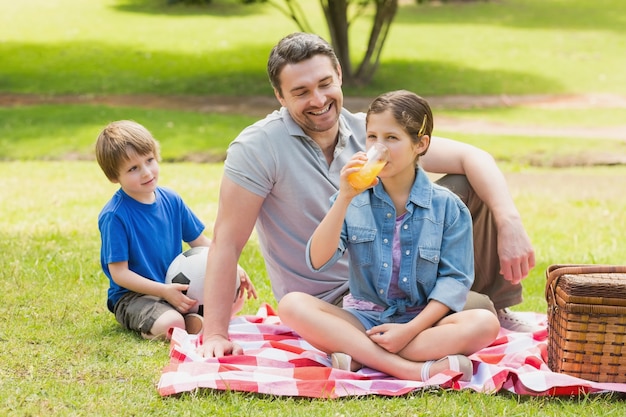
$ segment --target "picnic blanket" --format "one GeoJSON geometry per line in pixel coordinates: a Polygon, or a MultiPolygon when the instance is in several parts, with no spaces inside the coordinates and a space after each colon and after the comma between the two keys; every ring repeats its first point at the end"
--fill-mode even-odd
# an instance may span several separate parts
{"type": "Polygon", "coordinates": [[[244,348],[244,354],[219,358],[203,358],[195,352],[200,336],[187,334],[183,329],[173,329],[170,347],[170,363],[163,368],[157,388],[160,395],[165,396],[201,389],[241,391],[275,395],[320,398],[333,398],[366,395],[397,396],[416,390],[432,387],[460,390],[469,389],[484,393],[507,391],[520,395],[541,396],[565,396],[612,391],[626,393],[626,383],[597,383],[550,371],[547,365],[547,315],[529,312],[522,313],[529,320],[536,322],[542,329],[534,334],[513,332],[502,329],[497,339],[488,347],[470,356],[474,366],[473,378],[468,382],[458,381],[460,374],[450,371],[436,375],[424,382],[397,379],[366,367],[354,373],[331,368],[328,356],[314,348],[288,327],[283,325],[270,305],[264,303],[255,316],[238,316],[231,321],[229,328],[231,339],[244,348]]]}

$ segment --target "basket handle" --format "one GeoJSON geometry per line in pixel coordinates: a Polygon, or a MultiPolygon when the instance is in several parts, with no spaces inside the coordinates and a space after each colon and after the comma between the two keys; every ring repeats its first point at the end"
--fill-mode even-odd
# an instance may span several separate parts
{"type": "Polygon", "coordinates": [[[555,300],[555,288],[559,277],[566,274],[581,274],[604,273],[626,273],[626,265],[612,265],[590,264],[555,264],[549,266],[546,271],[546,279],[547,277],[545,296],[548,301],[550,301],[550,295],[555,300]]]}

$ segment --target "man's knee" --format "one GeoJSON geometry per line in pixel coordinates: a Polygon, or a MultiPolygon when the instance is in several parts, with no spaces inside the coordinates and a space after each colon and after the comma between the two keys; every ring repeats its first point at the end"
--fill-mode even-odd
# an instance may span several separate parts
{"type": "Polygon", "coordinates": [[[495,316],[497,313],[493,303],[487,295],[479,293],[472,291],[470,291],[467,298],[466,304],[464,310],[481,309],[490,310],[495,316]]]}
{"type": "Polygon", "coordinates": [[[436,181],[436,184],[447,188],[455,194],[467,205],[470,195],[472,191],[471,186],[466,176],[461,174],[447,174],[442,177],[436,181]]]}

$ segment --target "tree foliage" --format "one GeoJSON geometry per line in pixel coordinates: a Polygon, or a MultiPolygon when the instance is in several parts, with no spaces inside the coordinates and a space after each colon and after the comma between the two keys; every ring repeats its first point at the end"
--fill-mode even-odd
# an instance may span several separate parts
{"type": "MultiPolygon", "coordinates": [[[[331,43],[341,64],[344,83],[350,85],[364,85],[370,82],[379,65],[382,50],[398,8],[398,0],[319,0],[327,23],[331,43]],[[352,24],[356,20],[373,9],[373,13],[367,45],[363,55],[353,66],[350,31],[352,24]]],[[[267,2],[295,22],[302,32],[314,33],[298,0],[240,0],[245,4],[257,2],[267,2]]],[[[212,0],[167,0],[170,4],[179,2],[199,4],[203,3],[208,4],[212,0]]]]}
{"type": "MultiPolygon", "coordinates": [[[[327,23],[331,43],[342,66],[344,82],[349,85],[363,85],[370,82],[379,66],[382,50],[398,8],[398,0],[319,0],[327,23]],[[362,57],[353,66],[350,38],[350,33],[351,26],[356,19],[362,16],[373,7],[374,14],[371,22],[367,46],[362,57]]],[[[294,21],[303,32],[313,32],[297,0],[269,0],[270,4],[278,9],[294,21]]]]}

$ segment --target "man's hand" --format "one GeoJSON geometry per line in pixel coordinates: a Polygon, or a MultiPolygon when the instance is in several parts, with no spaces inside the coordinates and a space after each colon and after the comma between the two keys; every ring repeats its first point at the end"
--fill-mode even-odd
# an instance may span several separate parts
{"type": "Polygon", "coordinates": [[[504,278],[514,284],[520,283],[529,273],[535,266],[535,256],[533,247],[521,221],[515,221],[507,223],[498,229],[498,253],[500,260],[500,272],[504,278]]]}
{"type": "Polygon", "coordinates": [[[219,335],[215,335],[203,340],[201,345],[196,348],[197,353],[208,358],[219,358],[228,355],[239,355],[243,354],[243,349],[237,344],[219,335]]]}

